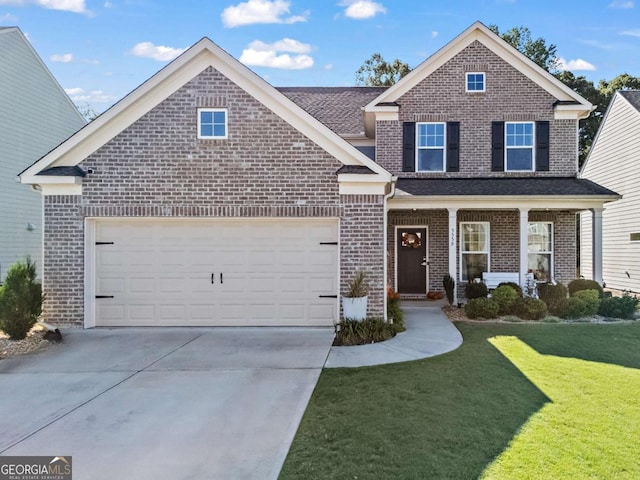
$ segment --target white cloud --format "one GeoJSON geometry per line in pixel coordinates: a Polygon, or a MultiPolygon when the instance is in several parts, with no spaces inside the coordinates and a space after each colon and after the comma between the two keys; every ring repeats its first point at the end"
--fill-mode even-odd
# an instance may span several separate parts
{"type": "Polygon", "coordinates": [[[18,17],[9,13],[3,14],[5,15],[0,16],[0,23],[15,23],[18,21],[18,17]]]}
{"type": "Polygon", "coordinates": [[[324,67],[325,70],[332,70],[334,67],[334,65],[332,64],[326,64],[324,67]]]}
{"type": "Polygon", "coordinates": [[[130,51],[131,54],[138,57],[151,58],[160,61],[169,61],[174,59],[187,49],[174,48],[160,45],[155,45],[151,42],[142,42],[135,45],[130,51]]]}
{"type": "Polygon", "coordinates": [[[628,0],[613,0],[609,5],[610,8],[612,8],[629,9],[634,8],[634,1],[628,0]]]}
{"type": "Polygon", "coordinates": [[[636,37],[640,37],[640,29],[636,29],[632,30],[628,30],[620,32],[621,35],[632,36],[636,37]]]}
{"type": "Polygon", "coordinates": [[[344,0],[338,4],[346,7],[344,14],[348,17],[354,19],[366,19],[371,18],[380,13],[386,13],[386,8],[381,3],[377,3],[371,0],[344,0]]]}
{"type": "Polygon", "coordinates": [[[73,88],[66,88],[65,91],[69,96],[71,100],[77,103],[81,102],[94,103],[108,103],[112,102],[117,99],[115,96],[106,94],[101,90],[92,90],[88,92],[83,89],[84,88],[77,87],[73,88]]]}
{"type": "Polygon", "coordinates": [[[307,55],[312,49],[311,45],[303,43],[292,39],[286,38],[270,44],[257,40],[250,43],[247,48],[243,50],[239,60],[246,65],[283,69],[295,70],[311,68],[315,62],[311,56],[307,55]],[[292,53],[296,55],[288,55],[292,53]]]}
{"type": "Polygon", "coordinates": [[[69,53],[65,53],[67,54],[54,54],[50,56],[50,60],[54,62],[67,63],[69,63],[73,61],[73,54],[69,53]]]}
{"type": "Polygon", "coordinates": [[[439,32],[437,31],[432,31],[431,34],[431,38],[434,39],[439,35],[439,32]]]}
{"type": "Polygon", "coordinates": [[[113,5],[113,3],[108,0],[104,2],[104,8],[111,8],[113,5]]]}
{"type": "Polygon", "coordinates": [[[100,64],[100,61],[96,59],[80,59],[81,63],[86,64],[92,65],[96,65],[100,64]]]}
{"type": "Polygon", "coordinates": [[[596,71],[596,66],[585,60],[579,58],[570,60],[568,62],[562,57],[558,57],[558,69],[566,71],[596,71]]]}
{"type": "Polygon", "coordinates": [[[23,7],[33,5],[48,9],[66,11],[77,13],[89,13],[86,8],[85,0],[0,0],[0,5],[9,5],[23,7]]]}
{"type": "Polygon", "coordinates": [[[281,24],[289,24],[306,21],[309,15],[308,11],[301,15],[287,16],[290,12],[290,6],[291,2],[287,0],[248,0],[234,6],[230,6],[224,9],[221,15],[222,21],[225,27],[230,28],[244,25],[257,24],[270,24],[274,23],[281,24]]]}

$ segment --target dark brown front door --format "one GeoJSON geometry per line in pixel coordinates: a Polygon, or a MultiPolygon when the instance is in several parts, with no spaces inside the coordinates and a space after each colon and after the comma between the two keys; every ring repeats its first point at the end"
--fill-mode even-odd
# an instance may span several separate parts
{"type": "Polygon", "coordinates": [[[397,230],[397,287],[399,293],[410,294],[426,294],[426,260],[427,237],[425,228],[402,228],[397,230]]]}

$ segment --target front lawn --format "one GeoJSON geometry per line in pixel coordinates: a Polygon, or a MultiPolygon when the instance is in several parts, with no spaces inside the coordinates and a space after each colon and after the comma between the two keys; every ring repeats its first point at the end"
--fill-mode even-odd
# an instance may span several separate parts
{"type": "Polygon", "coordinates": [[[458,324],[464,338],[464,344],[454,352],[427,360],[367,368],[327,370],[323,371],[282,471],[280,479],[519,479],[640,479],[640,464],[637,460],[640,441],[640,324],[600,325],[463,324],[458,324]]]}

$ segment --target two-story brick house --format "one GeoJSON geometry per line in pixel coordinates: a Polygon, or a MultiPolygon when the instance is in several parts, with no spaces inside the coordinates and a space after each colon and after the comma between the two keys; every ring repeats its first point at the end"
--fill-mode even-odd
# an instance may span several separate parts
{"type": "Polygon", "coordinates": [[[424,295],[430,290],[442,290],[442,277],[448,272],[461,284],[486,272],[518,272],[522,281],[530,269],[541,279],[553,277],[566,281],[575,277],[576,212],[600,207],[618,195],[589,181],[577,179],[577,121],[590,113],[592,105],[504,42],[483,25],[476,23],[391,88],[274,88],[205,38],[21,175],[22,182],[41,185],[45,207],[45,264],[46,314],[50,322],[97,325],[330,325],[340,317],[338,297],[358,269],[366,269],[370,278],[369,315],[384,316],[387,283],[403,294],[424,295]]]}

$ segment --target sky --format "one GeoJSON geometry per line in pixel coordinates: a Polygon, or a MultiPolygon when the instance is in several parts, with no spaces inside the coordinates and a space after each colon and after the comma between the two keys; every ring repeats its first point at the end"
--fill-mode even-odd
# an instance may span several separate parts
{"type": "Polygon", "coordinates": [[[556,44],[563,67],[596,82],[625,72],[640,77],[640,0],[448,0],[441,2],[430,0],[173,0],[0,0],[0,26],[19,26],[62,86],[78,106],[88,106],[100,113],[138,86],[187,48],[206,36],[275,86],[349,86],[355,83],[355,70],[376,51],[388,60],[399,58],[414,68],[478,19],[486,25],[495,24],[502,31],[518,26],[528,26],[534,38],[542,37],[550,44],[556,44]]]}

